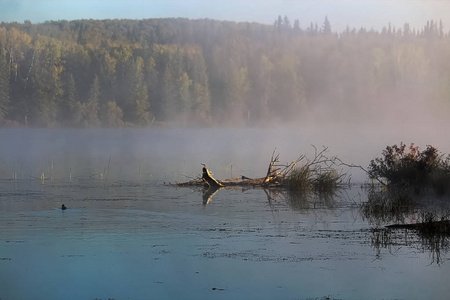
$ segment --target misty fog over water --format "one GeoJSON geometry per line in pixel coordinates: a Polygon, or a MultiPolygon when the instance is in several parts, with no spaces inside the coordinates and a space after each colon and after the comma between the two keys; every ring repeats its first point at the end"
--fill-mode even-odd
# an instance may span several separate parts
{"type": "MultiPolygon", "coordinates": [[[[2,144],[0,150],[1,178],[12,179],[15,171],[17,178],[26,179],[33,177],[37,178],[43,173],[56,179],[67,179],[69,175],[87,177],[108,170],[110,179],[134,179],[139,177],[162,182],[183,181],[183,176],[194,176],[200,174],[202,162],[206,164],[221,179],[237,176],[257,177],[264,175],[272,153],[275,149],[279,153],[282,162],[291,162],[304,153],[311,158],[314,153],[314,146],[318,148],[328,147],[327,155],[340,157],[346,163],[367,167],[372,159],[379,157],[386,146],[402,142],[407,144],[414,143],[424,149],[428,144],[437,147],[443,153],[450,152],[450,142],[446,131],[447,123],[401,122],[394,124],[383,122],[376,124],[353,123],[350,119],[348,124],[340,123],[271,126],[267,128],[247,128],[131,129],[90,129],[86,130],[70,129],[31,129],[0,130],[0,137],[2,144]]],[[[353,168],[355,182],[364,182],[368,176],[353,168]]]]}

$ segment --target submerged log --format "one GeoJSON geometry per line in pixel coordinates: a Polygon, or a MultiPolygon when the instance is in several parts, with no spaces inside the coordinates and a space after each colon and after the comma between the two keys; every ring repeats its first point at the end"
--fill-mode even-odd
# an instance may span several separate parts
{"type": "Polygon", "coordinates": [[[386,228],[395,229],[405,229],[418,230],[424,232],[431,233],[450,234],[450,220],[444,220],[440,221],[424,222],[419,223],[407,224],[394,224],[385,226],[386,228]]]}

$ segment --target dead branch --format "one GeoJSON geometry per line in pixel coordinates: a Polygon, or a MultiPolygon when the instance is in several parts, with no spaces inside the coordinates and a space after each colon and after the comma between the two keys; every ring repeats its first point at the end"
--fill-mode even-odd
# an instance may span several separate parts
{"type": "Polygon", "coordinates": [[[207,183],[209,186],[214,187],[221,187],[224,185],[220,183],[214,178],[213,177],[210,171],[207,169],[205,164],[201,164],[203,165],[203,170],[202,168],[203,173],[202,178],[206,184],[207,183]]]}

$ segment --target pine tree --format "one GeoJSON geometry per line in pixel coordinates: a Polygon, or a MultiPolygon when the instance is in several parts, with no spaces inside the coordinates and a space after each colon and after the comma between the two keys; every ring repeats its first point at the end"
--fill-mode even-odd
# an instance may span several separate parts
{"type": "Polygon", "coordinates": [[[95,75],[90,91],[89,101],[84,105],[84,119],[86,127],[96,127],[100,126],[100,121],[98,117],[100,97],[100,86],[99,79],[97,75],[95,75]]]}
{"type": "Polygon", "coordinates": [[[61,123],[69,126],[78,125],[82,117],[81,114],[80,105],[73,75],[71,73],[65,76],[64,85],[64,92],[61,105],[61,109],[59,118],[61,123]]]}
{"type": "Polygon", "coordinates": [[[52,39],[45,37],[40,37],[36,42],[36,55],[33,78],[33,82],[36,89],[36,93],[37,119],[39,125],[49,127],[56,126],[58,110],[58,106],[61,99],[62,89],[61,74],[63,70],[63,64],[61,58],[61,44],[52,39]]]}
{"type": "Polygon", "coordinates": [[[150,106],[149,97],[147,87],[144,81],[144,62],[141,57],[137,57],[135,64],[134,89],[132,99],[133,97],[133,102],[135,114],[135,117],[133,121],[141,125],[147,125],[151,122],[150,106]]]}
{"type": "Polygon", "coordinates": [[[4,120],[8,112],[10,99],[9,96],[9,74],[5,56],[3,52],[4,51],[0,51],[0,122],[1,124],[4,120]]]}
{"type": "Polygon", "coordinates": [[[327,16],[326,15],[323,26],[322,31],[325,34],[330,34],[332,33],[331,26],[330,22],[329,21],[327,16]]]}

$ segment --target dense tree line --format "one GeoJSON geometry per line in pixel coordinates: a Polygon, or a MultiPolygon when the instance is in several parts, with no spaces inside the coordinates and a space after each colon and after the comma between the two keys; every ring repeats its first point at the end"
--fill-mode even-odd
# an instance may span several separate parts
{"type": "Polygon", "coordinates": [[[207,20],[170,19],[53,21],[37,24],[28,23],[0,23],[0,123],[4,126],[77,127],[101,127],[152,126],[169,124],[188,125],[227,125],[232,124],[251,125],[304,118],[318,111],[330,111],[337,117],[345,118],[356,112],[363,113],[380,107],[384,109],[400,98],[427,102],[438,108],[448,107],[450,99],[450,36],[444,29],[442,22],[429,21],[422,29],[413,29],[406,23],[403,28],[386,27],[381,31],[348,28],[342,33],[334,33],[327,17],[322,25],[311,24],[304,30],[296,19],[292,26],[289,18],[280,16],[272,25],[207,20]]]}

